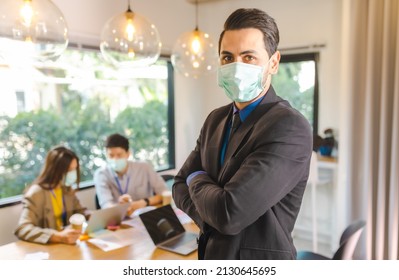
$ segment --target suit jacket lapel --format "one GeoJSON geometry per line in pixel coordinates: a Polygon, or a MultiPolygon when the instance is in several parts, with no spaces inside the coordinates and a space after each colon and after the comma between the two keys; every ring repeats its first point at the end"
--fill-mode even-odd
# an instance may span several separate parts
{"type": "Polygon", "coordinates": [[[210,131],[211,136],[209,142],[207,143],[213,143],[217,145],[215,146],[214,147],[214,151],[208,149],[208,152],[206,156],[209,157],[209,162],[211,167],[210,170],[215,171],[214,178],[217,178],[220,168],[221,168],[220,163],[221,150],[222,150],[224,136],[226,128],[228,123],[229,117],[232,114],[233,106],[230,106],[230,109],[225,113],[221,119],[219,119],[215,131],[211,132],[210,131]]]}
{"type": "Polygon", "coordinates": [[[236,131],[232,136],[228,145],[225,156],[224,164],[220,173],[219,180],[220,182],[225,169],[228,165],[228,161],[236,154],[236,152],[240,149],[242,145],[246,143],[246,138],[250,133],[253,127],[260,118],[272,107],[278,102],[283,100],[277,96],[272,86],[271,86],[268,91],[266,95],[262,101],[246,119],[239,127],[236,131]]]}

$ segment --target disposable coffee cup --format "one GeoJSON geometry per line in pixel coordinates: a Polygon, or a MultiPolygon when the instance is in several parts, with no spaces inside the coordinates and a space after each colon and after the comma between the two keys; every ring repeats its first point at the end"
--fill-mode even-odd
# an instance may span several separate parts
{"type": "Polygon", "coordinates": [[[162,199],[163,205],[167,205],[172,203],[172,192],[170,191],[166,191],[162,192],[162,199]]]}
{"type": "Polygon", "coordinates": [[[86,220],[84,215],[77,213],[71,216],[69,220],[70,223],[72,228],[81,232],[82,232],[83,226],[86,220]]]}

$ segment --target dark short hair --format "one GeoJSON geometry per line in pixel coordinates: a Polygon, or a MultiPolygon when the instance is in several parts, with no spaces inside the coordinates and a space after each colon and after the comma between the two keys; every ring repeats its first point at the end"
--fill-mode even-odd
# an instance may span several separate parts
{"type": "Polygon", "coordinates": [[[63,146],[56,146],[50,150],[47,154],[44,165],[39,176],[36,179],[34,183],[38,184],[40,186],[44,189],[52,189],[56,187],[63,179],[68,170],[71,163],[74,158],[77,162],[77,184],[79,187],[80,177],[80,172],[79,159],[75,153],[71,150],[63,146]]]}
{"type": "Polygon", "coordinates": [[[263,35],[265,47],[267,51],[269,56],[270,56],[276,52],[279,42],[279,31],[275,20],[271,17],[265,12],[261,10],[257,9],[246,9],[242,8],[233,12],[227,19],[224,25],[224,29],[220,35],[219,42],[219,54],[220,52],[221,42],[223,38],[225,31],[232,30],[237,30],[247,28],[253,28],[257,29],[261,31],[263,35]]]}
{"type": "Polygon", "coordinates": [[[113,148],[117,147],[122,148],[126,151],[130,150],[129,149],[129,140],[121,134],[116,133],[107,137],[105,144],[105,147],[108,148],[113,148]]]}

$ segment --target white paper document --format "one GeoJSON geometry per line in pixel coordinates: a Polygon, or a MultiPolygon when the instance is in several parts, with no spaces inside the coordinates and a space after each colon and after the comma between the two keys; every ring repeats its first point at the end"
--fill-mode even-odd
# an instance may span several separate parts
{"type": "Polygon", "coordinates": [[[48,260],[49,258],[49,254],[46,252],[35,252],[37,253],[32,253],[26,254],[24,259],[27,260],[48,260]]]}
{"type": "Polygon", "coordinates": [[[116,231],[112,231],[106,230],[100,232],[96,234],[94,238],[89,239],[88,242],[98,247],[104,251],[110,251],[137,243],[140,243],[143,238],[147,238],[147,233],[141,230],[134,228],[127,229],[120,229],[116,231]]]}
{"type": "Polygon", "coordinates": [[[122,220],[122,224],[125,225],[136,228],[141,230],[146,231],[145,227],[140,218],[140,217],[137,216],[123,221],[122,220]]]}

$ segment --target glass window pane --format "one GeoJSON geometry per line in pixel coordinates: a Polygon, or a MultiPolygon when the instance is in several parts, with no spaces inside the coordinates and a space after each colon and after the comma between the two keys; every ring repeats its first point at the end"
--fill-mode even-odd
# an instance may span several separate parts
{"type": "Polygon", "coordinates": [[[314,60],[304,60],[302,61],[291,61],[281,62],[279,67],[278,74],[273,77],[272,84],[279,96],[289,101],[292,106],[302,113],[314,128],[315,116],[315,84],[316,66],[314,60]]]}
{"type": "Polygon", "coordinates": [[[69,49],[55,62],[21,67],[5,65],[0,65],[0,86],[3,100],[0,104],[0,198],[21,194],[22,190],[38,176],[46,154],[53,146],[61,144],[68,146],[77,153],[81,162],[82,181],[91,180],[94,171],[105,162],[103,141],[111,133],[121,133],[129,138],[133,159],[150,162],[158,170],[173,168],[169,153],[168,94],[168,86],[168,61],[160,60],[153,66],[137,69],[123,69],[117,70],[105,64],[97,50],[83,50],[69,49]]]}

